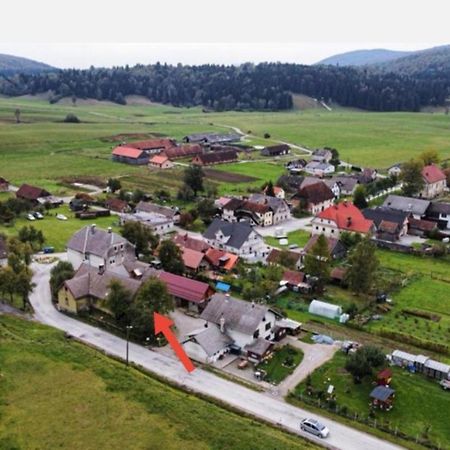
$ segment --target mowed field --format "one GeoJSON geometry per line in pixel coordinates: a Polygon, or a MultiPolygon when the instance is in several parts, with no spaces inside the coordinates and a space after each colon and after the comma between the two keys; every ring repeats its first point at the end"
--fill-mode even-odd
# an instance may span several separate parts
{"type": "MultiPolygon", "coordinates": [[[[449,131],[450,117],[442,114],[420,113],[370,113],[340,109],[330,112],[318,109],[273,113],[245,113],[239,112],[205,113],[199,108],[176,108],[168,106],[137,104],[122,106],[104,102],[82,102],[74,107],[67,102],[51,105],[45,100],[22,98],[0,98],[0,141],[1,173],[17,185],[25,181],[40,185],[60,194],[67,192],[67,186],[61,186],[60,182],[65,177],[96,176],[107,178],[111,176],[122,176],[127,187],[139,187],[148,190],[165,187],[174,192],[179,188],[181,168],[162,173],[150,171],[145,167],[136,167],[115,163],[110,160],[111,148],[117,144],[120,134],[126,140],[128,135],[137,134],[141,137],[165,135],[179,139],[186,134],[203,131],[229,131],[231,127],[239,127],[244,133],[251,132],[249,142],[263,144],[281,140],[310,147],[330,146],[338,148],[343,159],[353,163],[384,168],[395,162],[405,160],[429,148],[437,149],[444,159],[450,157],[449,131]],[[75,113],[81,120],[81,124],[67,124],[62,121],[69,112],[75,113]],[[22,123],[16,125],[14,114],[15,108],[20,108],[22,123]],[[265,132],[271,134],[271,139],[263,140],[265,132]]],[[[281,160],[279,164],[251,163],[230,165],[229,171],[258,178],[258,182],[273,179],[282,171],[281,160]]]]}
{"type": "Polygon", "coordinates": [[[298,437],[285,434],[280,431],[223,409],[213,404],[171,387],[75,342],[65,339],[62,332],[24,320],[0,315],[0,449],[60,449],[83,450],[116,449],[157,450],[163,448],[169,450],[238,449],[247,450],[259,448],[274,449],[317,449],[320,448],[298,437]]]}

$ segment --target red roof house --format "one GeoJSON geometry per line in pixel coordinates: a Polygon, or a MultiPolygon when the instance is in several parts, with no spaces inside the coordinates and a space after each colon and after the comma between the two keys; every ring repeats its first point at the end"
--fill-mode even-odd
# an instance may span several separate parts
{"type": "Polygon", "coordinates": [[[41,188],[33,186],[26,184],[22,184],[16,193],[16,197],[34,202],[37,202],[38,198],[49,197],[52,195],[49,192],[41,188]]]}
{"type": "Polygon", "coordinates": [[[205,254],[199,251],[198,251],[184,247],[182,247],[182,256],[184,264],[186,268],[192,271],[196,271],[200,269],[201,264],[204,260],[205,254]]]}
{"type": "Polygon", "coordinates": [[[114,149],[112,153],[112,157],[113,161],[115,161],[130,164],[138,165],[147,164],[149,160],[149,156],[145,151],[128,146],[119,146],[114,149]]]}
{"type": "Polygon", "coordinates": [[[172,168],[174,164],[173,163],[164,153],[158,155],[154,155],[149,161],[149,165],[150,167],[154,167],[160,169],[165,169],[172,168]]]}
{"type": "Polygon", "coordinates": [[[210,247],[208,243],[202,240],[191,237],[187,233],[183,234],[178,234],[172,239],[178,246],[183,248],[187,248],[204,253],[206,253],[210,247]]]}
{"type": "Polygon", "coordinates": [[[422,175],[424,182],[424,187],[420,195],[420,196],[424,198],[431,199],[443,193],[446,186],[446,175],[440,168],[433,164],[429,164],[431,165],[424,166],[422,170],[422,175]]]}
{"type": "Polygon", "coordinates": [[[312,231],[313,234],[324,234],[328,237],[338,237],[340,232],[344,231],[362,234],[369,234],[373,232],[374,224],[372,220],[366,219],[362,213],[353,203],[344,201],[344,202],[331,206],[318,214],[312,221],[313,226],[312,231]]]}
{"type": "Polygon", "coordinates": [[[238,256],[224,251],[219,249],[211,248],[207,250],[205,257],[209,264],[215,269],[227,271],[231,271],[235,266],[239,258],[238,256]]]}
{"type": "Polygon", "coordinates": [[[105,201],[105,205],[107,209],[111,210],[116,212],[123,213],[129,210],[130,209],[128,204],[126,201],[116,198],[110,198],[105,201]]]}

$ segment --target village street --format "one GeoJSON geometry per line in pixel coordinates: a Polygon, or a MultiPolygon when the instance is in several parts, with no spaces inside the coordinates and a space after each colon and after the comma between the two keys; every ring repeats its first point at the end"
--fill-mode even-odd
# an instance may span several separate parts
{"type": "MultiPolygon", "coordinates": [[[[214,398],[246,413],[280,426],[288,431],[303,435],[308,438],[330,448],[346,450],[385,450],[398,449],[399,447],[370,435],[288,404],[283,401],[249,389],[231,382],[206,371],[198,369],[189,374],[184,369],[177,359],[168,357],[150,350],[142,346],[130,343],[130,361],[135,364],[155,374],[192,391],[214,398]],[[317,418],[330,428],[330,436],[325,440],[320,440],[299,430],[299,423],[301,419],[307,417],[317,418]]],[[[36,287],[30,296],[30,300],[35,312],[34,316],[36,320],[62,330],[83,342],[87,343],[109,354],[124,359],[126,344],[125,340],[82,322],[71,318],[57,311],[51,301],[49,285],[50,271],[53,265],[35,262],[31,265],[34,272],[33,281],[36,287]]]]}

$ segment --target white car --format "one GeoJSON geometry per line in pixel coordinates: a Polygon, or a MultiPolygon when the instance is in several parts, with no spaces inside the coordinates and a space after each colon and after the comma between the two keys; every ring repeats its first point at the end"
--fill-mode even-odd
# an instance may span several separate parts
{"type": "Polygon", "coordinates": [[[65,221],[69,219],[64,215],[62,214],[57,214],[56,217],[59,220],[65,221]]]}
{"type": "Polygon", "coordinates": [[[29,213],[28,215],[27,213],[27,217],[26,215],[27,220],[31,221],[35,221],[36,220],[33,214],[29,213]]]}
{"type": "Polygon", "coordinates": [[[36,219],[40,220],[44,219],[44,216],[39,212],[34,212],[33,215],[36,219]]]}
{"type": "Polygon", "coordinates": [[[326,438],[329,434],[329,429],[324,425],[318,421],[314,419],[305,419],[301,421],[300,426],[301,430],[304,431],[308,432],[322,438],[326,438]]]}

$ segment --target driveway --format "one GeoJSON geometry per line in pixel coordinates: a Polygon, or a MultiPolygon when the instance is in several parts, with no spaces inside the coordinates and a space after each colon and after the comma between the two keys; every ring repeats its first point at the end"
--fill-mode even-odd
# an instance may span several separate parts
{"type": "Polygon", "coordinates": [[[314,344],[310,344],[300,341],[294,337],[289,336],[287,339],[288,344],[303,351],[304,355],[303,359],[299,366],[295,369],[293,373],[280,383],[279,387],[279,391],[282,396],[285,396],[292,390],[310,374],[316,369],[331,359],[339,348],[339,345],[314,344]]]}
{"type": "MultiPolygon", "coordinates": [[[[346,450],[393,450],[399,447],[368,434],[303,409],[295,407],[283,401],[249,389],[224,379],[198,368],[191,373],[187,373],[178,359],[154,352],[140,345],[130,343],[130,361],[135,364],[190,391],[214,398],[255,417],[278,425],[287,430],[330,448],[346,450]],[[321,440],[299,430],[299,421],[306,417],[315,418],[324,423],[332,432],[327,440],[321,440]]],[[[125,357],[126,341],[107,332],[62,314],[55,309],[51,301],[49,282],[51,266],[33,263],[32,268],[34,272],[33,281],[36,287],[30,296],[30,301],[34,309],[36,320],[64,331],[84,342],[99,349],[110,355],[121,358],[125,357]]]]}
{"type": "Polygon", "coordinates": [[[296,218],[292,218],[288,220],[272,226],[266,227],[255,227],[255,230],[264,237],[271,236],[276,237],[276,230],[282,229],[284,233],[288,233],[299,230],[303,230],[308,232],[312,231],[311,223],[312,217],[307,217],[298,219],[296,218]]]}

